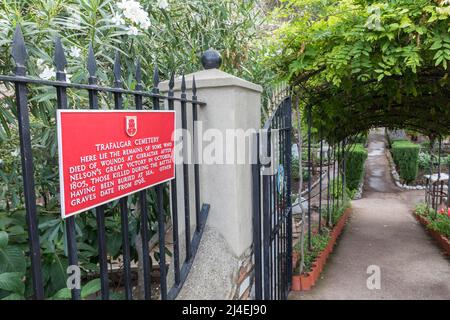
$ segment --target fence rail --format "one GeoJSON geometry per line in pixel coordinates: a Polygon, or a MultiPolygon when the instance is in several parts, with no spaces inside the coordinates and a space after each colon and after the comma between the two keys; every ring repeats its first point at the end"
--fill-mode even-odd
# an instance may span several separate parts
{"type": "MultiPolygon", "coordinates": [[[[41,253],[38,224],[39,220],[37,209],[34,176],[33,151],[31,145],[30,123],[28,105],[28,85],[42,85],[56,88],[56,109],[68,109],[67,88],[89,91],[89,109],[99,109],[98,94],[104,92],[112,94],[114,99],[114,109],[123,110],[123,96],[128,95],[134,98],[135,110],[144,110],[143,98],[150,98],[153,111],[161,108],[162,101],[167,101],[168,110],[175,110],[175,103],[180,103],[183,135],[188,127],[186,115],[189,109],[193,116],[193,121],[197,120],[197,108],[207,104],[197,100],[195,82],[193,78],[193,93],[191,100],[187,98],[185,78],[183,74],[180,97],[174,97],[174,74],[170,78],[167,96],[161,95],[158,88],[159,74],[156,65],[153,74],[153,88],[149,92],[143,88],[141,66],[138,58],[136,64],[135,79],[137,83],[135,90],[124,89],[122,85],[120,57],[116,51],[113,71],[114,75],[114,83],[112,87],[98,85],[96,74],[97,66],[92,45],[89,46],[87,68],[89,75],[88,84],[67,83],[65,69],[67,63],[60,39],[55,39],[54,62],[56,69],[56,81],[32,78],[26,75],[27,54],[24,40],[20,27],[16,27],[12,48],[12,54],[16,67],[14,75],[0,75],[0,81],[13,83],[15,87],[16,102],[18,117],[24,196],[31,264],[32,285],[35,299],[45,299],[43,272],[41,265],[41,253]]],[[[181,263],[177,195],[177,185],[181,178],[176,178],[167,183],[162,183],[153,187],[156,194],[156,207],[158,228],[160,284],[160,299],[174,299],[180,290],[189,272],[198,247],[209,211],[209,204],[200,205],[198,165],[195,165],[194,191],[190,192],[188,171],[190,164],[184,161],[182,183],[184,187],[184,204],[185,244],[186,257],[181,263]],[[167,281],[166,250],[166,211],[170,211],[173,234],[173,263],[174,281],[170,289],[167,281]],[[190,202],[195,199],[196,220],[195,231],[191,237],[190,230],[190,202]],[[170,188],[170,208],[165,208],[163,201],[163,188],[170,188]]],[[[152,269],[149,245],[149,204],[147,200],[148,189],[139,192],[139,198],[137,206],[140,210],[140,234],[142,242],[142,262],[145,299],[151,299],[151,277],[152,269]]],[[[94,210],[97,224],[98,258],[101,286],[101,299],[110,299],[110,289],[108,267],[108,257],[106,244],[105,208],[110,204],[97,206],[94,210]]],[[[133,299],[130,249],[128,196],[119,199],[121,225],[124,290],[126,299],[133,299]]],[[[66,219],[65,227],[69,265],[79,266],[76,231],[76,218],[72,216],[66,219]]],[[[80,288],[71,289],[72,299],[81,299],[80,288]]],[[[188,145],[187,136],[182,136],[183,151],[190,145],[197,147],[194,142],[188,145]]]]}

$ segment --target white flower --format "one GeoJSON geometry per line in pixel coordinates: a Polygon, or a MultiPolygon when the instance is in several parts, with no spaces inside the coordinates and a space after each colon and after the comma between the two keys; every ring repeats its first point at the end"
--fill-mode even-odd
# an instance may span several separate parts
{"type": "Polygon", "coordinates": [[[158,0],[157,6],[161,9],[165,10],[166,9],[168,8],[169,4],[167,0],[158,0]]]}
{"type": "Polygon", "coordinates": [[[135,27],[134,26],[130,26],[129,25],[127,34],[130,35],[137,35],[139,34],[139,30],[135,27]]]}
{"type": "Polygon", "coordinates": [[[45,80],[49,80],[51,78],[55,76],[55,72],[54,68],[50,68],[47,66],[45,66],[43,70],[39,75],[39,77],[45,80]]]}
{"type": "Polygon", "coordinates": [[[38,68],[39,68],[41,69],[45,62],[44,59],[40,58],[38,58],[36,62],[38,66],[38,68]]]}
{"type": "Polygon", "coordinates": [[[450,15],[450,7],[436,7],[436,12],[443,15],[450,15]]]}
{"type": "Polygon", "coordinates": [[[11,151],[11,156],[16,157],[19,155],[19,150],[17,149],[15,150],[12,152],[11,151]]]}
{"type": "Polygon", "coordinates": [[[130,20],[135,24],[139,25],[141,28],[146,29],[150,26],[150,20],[147,12],[143,10],[142,6],[139,2],[132,0],[122,0],[122,2],[118,3],[118,7],[123,10],[124,17],[130,20]]]}
{"type": "Polygon", "coordinates": [[[140,25],[142,29],[147,29],[149,28],[151,24],[149,19],[144,19],[144,20],[140,22],[140,25]]]}
{"type": "Polygon", "coordinates": [[[119,26],[124,24],[125,23],[121,15],[119,14],[121,13],[115,13],[114,17],[110,20],[116,25],[119,26]]]}
{"type": "Polygon", "coordinates": [[[67,73],[66,74],[66,81],[67,83],[71,83],[71,80],[70,79],[72,75],[67,73]]]}
{"type": "Polygon", "coordinates": [[[69,55],[74,58],[79,58],[81,55],[81,49],[78,48],[74,46],[73,46],[70,48],[69,55]]]}

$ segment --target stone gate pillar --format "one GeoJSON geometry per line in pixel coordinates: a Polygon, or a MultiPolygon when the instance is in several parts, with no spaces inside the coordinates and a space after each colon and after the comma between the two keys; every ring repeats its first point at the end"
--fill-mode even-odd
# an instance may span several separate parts
{"type": "MultiPolygon", "coordinates": [[[[220,56],[212,50],[208,50],[202,58],[204,67],[208,69],[185,76],[188,99],[192,94],[192,80],[195,76],[198,100],[206,102],[206,106],[198,107],[198,136],[203,138],[200,144],[202,157],[199,167],[201,203],[210,203],[210,210],[202,240],[189,275],[179,295],[179,299],[245,299],[251,296],[253,280],[252,245],[252,190],[251,167],[248,157],[251,134],[260,128],[261,93],[262,87],[219,70],[220,56]],[[235,143],[239,136],[247,135],[247,147],[244,151],[244,163],[238,161],[242,151],[235,143]]],[[[177,78],[174,87],[175,97],[180,97],[181,78],[177,78]]],[[[160,84],[161,91],[168,92],[168,81],[160,84]]],[[[179,212],[183,212],[183,203],[178,202],[179,212]]],[[[182,174],[177,167],[177,180],[182,174]]],[[[177,123],[180,124],[181,115],[177,114],[177,123]]],[[[188,123],[192,123],[192,118],[188,117],[188,123]]],[[[192,206],[191,215],[195,212],[192,206]]],[[[188,115],[191,113],[188,105],[188,115]]],[[[190,193],[194,195],[192,187],[190,193]]]]}

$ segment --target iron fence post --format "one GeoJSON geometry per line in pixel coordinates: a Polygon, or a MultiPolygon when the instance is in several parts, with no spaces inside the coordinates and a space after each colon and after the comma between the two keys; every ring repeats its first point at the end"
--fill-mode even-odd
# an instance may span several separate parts
{"type": "Polygon", "coordinates": [[[189,187],[189,169],[187,155],[188,157],[188,149],[189,145],[187,140],[188,136],[186,130],[187,132],[187,113],[186,106],[187,108],[186,97],[186,86],[185,77],[183,73],[182,77],[181,90],[181,118],[183,135],[182,139],[183,145],[183,176],[184,198],[185,220],[185,228],[186,250],[186,261],[190,260],[191,256],[191,241],[190,218],[190,210],[189,187]]]}
{"type": "Polygon", "coordinates": [[[311,120],[312,114],[312,107],[313,106],[309,105],[307,106],[308,110],[308,120],[307,118],[308,124],[308,250],[312,250],[311,228],[311,185],[312,176],[311,149],[311,129],[312,123],[311,125],[312,119],[311,120]]]}
{"type": "MultiPolygon", "coordinates": [[[[129,233],[128,206],[128,201],[129,197],[122,197],[119,201],[120,206],[121,224],[122,242],[124,274],[124,278],[125,296],[127,300],[132,300],[132,283],[131,272],[130,249],[129,233]]],[[[120,56],[118,51],[116,51],[113,71],[114,75],[114,88],[122,88],[120,56]]],[[[123,109],[123,103],[122,94],[118,93],[114,93],[114,105],[116,110],[119,110],[123,109]]]]}
{"type": "Polygon", "coordinates": [[[318,227],[319,233],[322,233],[322,229],[321,225],[322,221],[322,168],[323,160],[322,156],[323,150],[323,145],[322,132],[321,130],[320,137],[320,147],[319,164],[320,168],[319,173],[320,171],[319,184],[319,223],[318,221],[319,226],[318,227]]]}
{"type": "MultiPolygon", "coordinates": [[[[139,192],[140,216],[141,229],[142,253],[143,257],[142,266],[143,266],[144,298],[146,300],[151,300],[151,274],[152,266],[150,262],[149,248],[148,211],[147,194],[147,190],[145,189],[139,192]]],[[[143,110],[142,96],[140,93],[143,90],[141,67],[139,58],[136,63],[136,69],[135,76],[137,84],[135,89],[139,92],[135,96],[135,104],[136,110],[143,110]]]]}
{"type": "Polygon", "coordinates": [[[261,268],[262,264],[261,255],[261,229],[260,186],[260,177],[259,148],[259,133],[254,134],[254,146],[253,150],[255,154],[254,163],[252,163],[252,175],[253,217],[253,250],[255,261],[255,300],[262,300],[262,272],[261,268]]]}
{"type": "MultiPolygon", "coordinates": [[[[180,279],[179,246],[178,223],[178,213],[177,194],[177,190],[176,169],[175,172],[175,177],[171,181],[170,185],[171,193],[172,215],[173,242],[174,268],[174,272],[175,284],[177,287],[180,283],[180,279]]],[[[168,110],[174,110],[174,99],[173,101],[174,93],[173,89],[174,87],[174,73],[172,73],[169,81],[168,100],[168,110]]]]}
{"type": "MultiPolygon", "coordinates": [[[[108,267],[107,255],[105,221],[104,204],[95,208],[95,212],[97,221],[97,235],[99,254],[100,277],[101,283],[101,292],[103,300],[109,300],[109,290],[108,267]]],[[[90,85],[97,85],[96,71],[97,67],[92,44],[90,42],[88,52],[88,64],[87,66],[89,74],[88,80],[90,85]]],[[[95,90],[89,90],[89,103],[90,109],[99,110],[97,91],[95,90]]]]}
{"type": "MultiPolygon", "coordinates": [[[[25,217],[28,229],[28,240],[30,251],[32,281],[35,297],[37,299],[44,299],[44,293],[41,264],[41,257],[38,224],[39,223],[37,214],[33,163],[31,141],[30,124],[28,110],[27,89],[26,84],[17,82],[15,85],[15,93],[17,104],[17,110],[19,130],[21,162],[23,181],[26,215],[25,217]]],[[[19,25],[17,25],[14,36],[12,54],[14,60],[16,65],[15,76],[26,76],[26,64],[27,54],[24,39],[19,25]]]]}
{"type": "MultiPolygon", "coordinates": [[[[67,218],[65,222],[66,235],[68,260],[69,265],[74,266],[78,266],[79,264],[77,252],[76,236],[75,229],[76,222],[75,221],[75,217],[72,216],[67,218]]],[[[55,42],[55,53],[56,79],[59,81],[66,82],[66,75],[64,70],[67,63],[62,45],[59,36],[55,42]]],[[[68,109],[66,87],[56,86],[57,98],[57,109],[68,109]]],[[[74,287],[71,291],[72,300],[81,300],[81,289],[74,287]]]]}

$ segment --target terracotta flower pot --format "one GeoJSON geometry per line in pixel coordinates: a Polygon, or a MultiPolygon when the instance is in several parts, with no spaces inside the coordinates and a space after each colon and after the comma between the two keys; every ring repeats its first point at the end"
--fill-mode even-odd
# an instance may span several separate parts
{"type": "Polygon", "coordinates": [[[294,291],[301,291],[301,277],[303,276],[297,275],[293,275],[292,278],[291,290],[294,291]]]}
{"type": "Polygon", "coordinates": [[[299,255],[301,255],[297,252],[293,252],[292,255],[292,268],[294,269],[296,266],[299,259],[299,255]]]}
{"type": "Polygon", "coordinates": [[[311,290],[312,284],[312,276],[309,272],[309,274],[303,275],[300,276],[301,288],[302,291],[307,291],[311,290]]]}
{"type": "Polygon", "coordinates": [[[322,253],[323,254],[324,262],[324,264],[327,260],[330,252],[329,253],[329,249],[328,244],[327,245],[324,249],[322,253]]]}
{"type": "Polygon", "coordinates": [[[334,248],[334,240],[333,242],[331,238],[327,246],[327,249],[329,253],[328,255],[329,255],[333,252],[334,248]]]}
{"type": "Polygon", "coordinates": [[[318,278],[319,272],[320,274],[319,269],[316,262],[312,264],[312,269],[310,273],[312,277],[311,281],[311,285],[314,286],[318,278]]]}
{"type": "Polygon", "coordinates": [[[447,238],[443,236],[442,237],[442,241],[443,247],[447,253],[447,255],[449,255],[450,257],[450,240],[447,238]]]}
{"type": "Polygon", "coordinates": [[[318,277],[322,270],[323,266],[323,258],[321,254],[319,254],[318,257],[317,257],[315,262],[317,267],[317,273],[318,273],[317,277],[318,277]]]}

